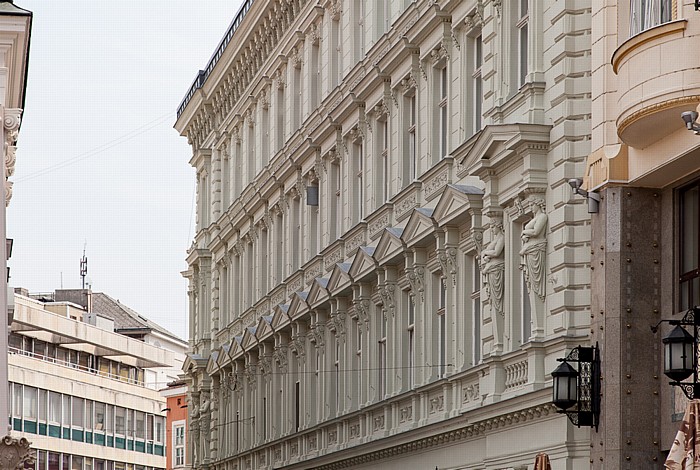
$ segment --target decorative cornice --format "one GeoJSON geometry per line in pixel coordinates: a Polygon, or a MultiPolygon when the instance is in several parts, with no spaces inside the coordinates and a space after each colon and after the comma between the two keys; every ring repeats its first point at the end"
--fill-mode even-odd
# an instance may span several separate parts
{"type": "Polygon", "coordinates": [[[692,95],[669,100],[668,100],[645,107],[633,113],[621,120],[618,124],[618,135],[621,136],[628,127],[638,121],[650,115],[672,108],[678,107],[682,105],[692,105],[696,106],[700,101],[700,95],[692,95]]]}

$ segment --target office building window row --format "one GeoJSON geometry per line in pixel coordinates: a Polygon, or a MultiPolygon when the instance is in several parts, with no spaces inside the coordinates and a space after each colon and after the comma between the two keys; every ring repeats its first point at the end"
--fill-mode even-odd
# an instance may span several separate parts
{"type": "Polygon", "coordinates": [[[16,383],[10,383],[11,415],[11,423],[13,430],[68,440],[163,456],[165,452],[164,432],[165,418],[137,410],[122,407],[16,383]]]}
{"type": "Polygon", "coordinates": [[[159,467],[154,467],[122,462],[117,462],[99,458],[95,458],[43,450],[36,450],[36,461],[34,466],[25,466],[25,470],[163,470],[159,467]]]}

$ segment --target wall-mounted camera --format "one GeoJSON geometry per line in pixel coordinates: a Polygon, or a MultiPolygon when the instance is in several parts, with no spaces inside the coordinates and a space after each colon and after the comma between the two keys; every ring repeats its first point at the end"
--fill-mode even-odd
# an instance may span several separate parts
{"type": "Polygon", "coordinates": [[[600,196],[598,193],[592,192],[587,191],[581,188],[583,181],[581,178],[573,178],[568,180],[568,184],[572,187],[573,194],[582,196],[587,198],[588,204],[588,213],[598,213],[599,209],[600,196]]]}

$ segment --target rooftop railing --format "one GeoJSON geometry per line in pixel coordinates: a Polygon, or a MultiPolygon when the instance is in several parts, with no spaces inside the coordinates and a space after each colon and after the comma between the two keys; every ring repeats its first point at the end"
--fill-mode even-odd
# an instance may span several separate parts
{"type": "Polygon", "coordinates": [[[245,0],[218,46],[215,52],[210,59],[205,69],[199,71],[187,93],[177,109],[177,117],[178,119],[194,95],[196,91],[202,87],[223,54],[224,51],[230,42],[235,32],[241,24],[245,16],[255,0],[245,0]]]}

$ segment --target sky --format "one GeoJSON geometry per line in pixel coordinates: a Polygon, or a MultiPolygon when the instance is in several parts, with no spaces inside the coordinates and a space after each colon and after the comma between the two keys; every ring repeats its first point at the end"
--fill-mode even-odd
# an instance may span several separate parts
{"type": "Polygon", "coordinates": [[[180,273],[187,268],[185,255],[194,235],[194,171],[189,164],[191,149],[174,128],[176,110],[198,71],[205,66],[240,6],[241,0],[202,0],[198,2],[179,0],[118,1],[94,0],[15,0],[16,5],[34,12],[25,107],[18,142],[13,194],[7,213],[7,237],[14,239],[10,268],[10,285],[38,292],[81,287],[80,262],[84,249],[88,260],[87,280],[95,292],[103,292],[187,340],[187,283],[180,273]]]}

